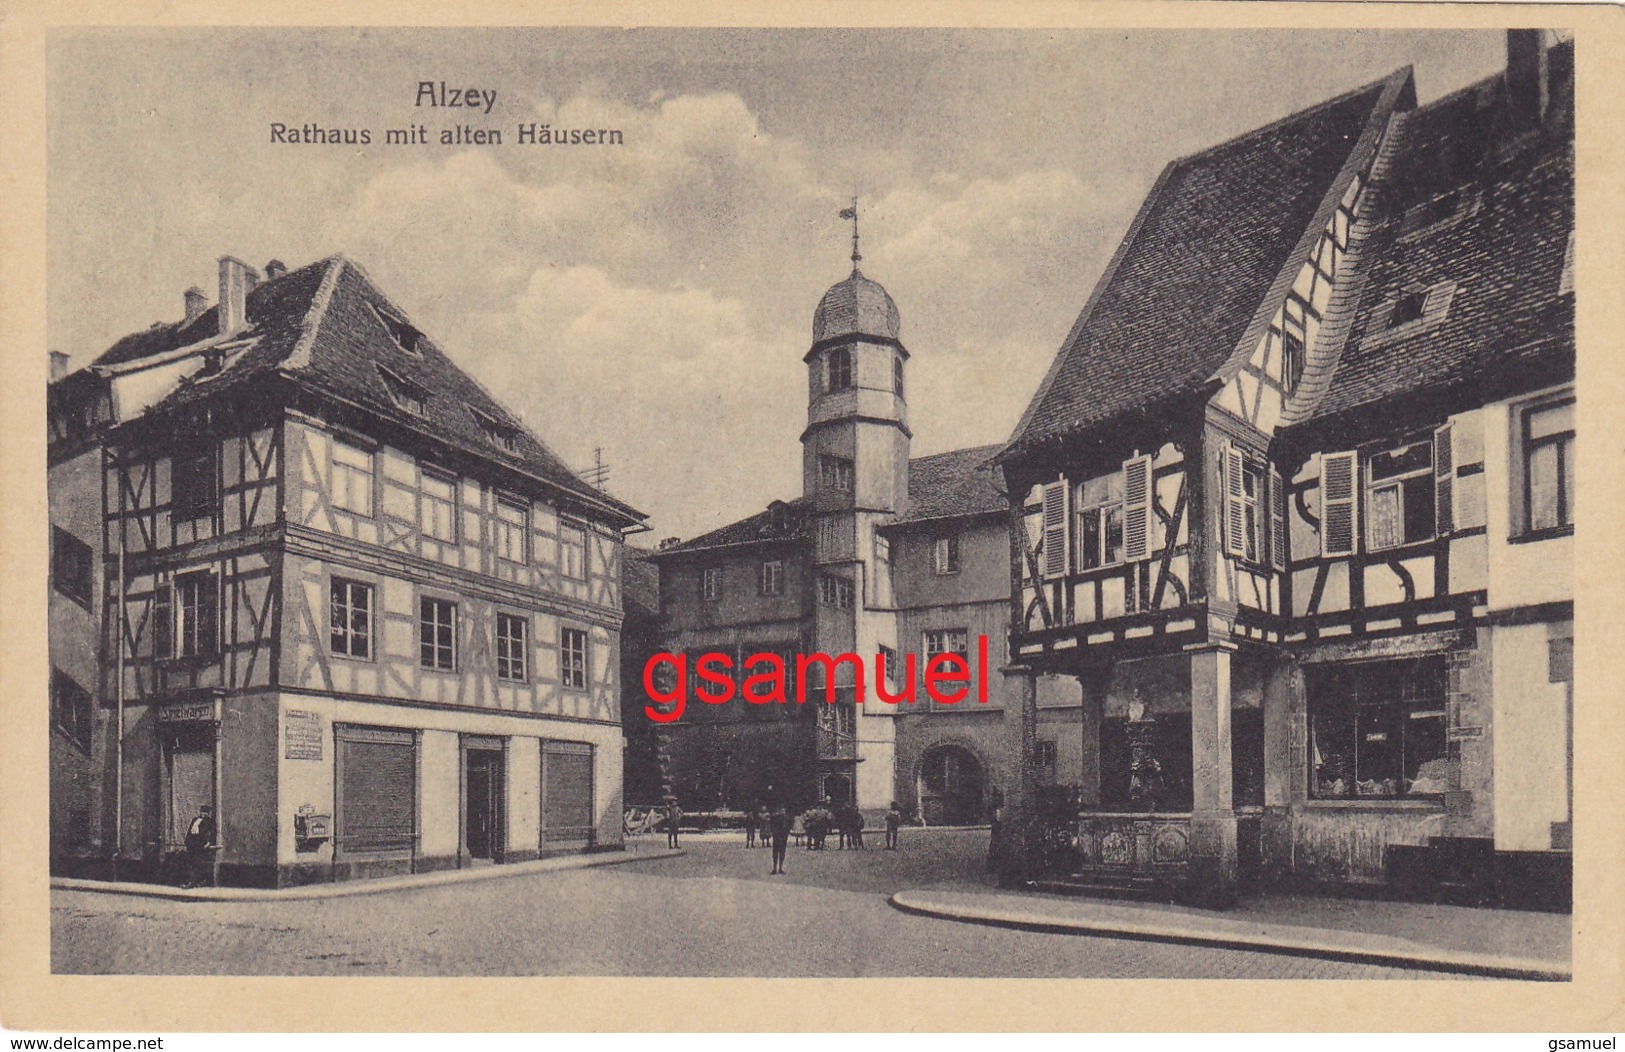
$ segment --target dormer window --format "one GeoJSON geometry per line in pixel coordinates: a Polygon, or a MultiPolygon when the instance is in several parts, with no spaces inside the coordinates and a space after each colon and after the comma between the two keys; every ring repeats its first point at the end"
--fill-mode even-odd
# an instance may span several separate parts
{"type": "Polygon", "coordinates": [[[1390,328],[1418,321],[1424,316],[1428,292],[1423,290],[1407,290],[1396,301],[1388,323],[1390,328]]]}
{"type": "Polygon", "coordinates": [[[422,333],[393,311],[373,302],[372,310],[389,333],[392,339],[400,349],[409,354],[419,354],[418,346],[422,333]]]}
{"type": "Polygon", "coordinates": [[[470,411],[488,442],[510,453],[518,453],[518,428],[513,426],[477,409],[470,407],[470,411]]]}
{"type": "Polygon", "coordinates": [[[827,379],[827,390],[833,392],[848,389],[853,386],[853,372],[852,353],[849,348],[841,347],[831,351],[828,356],[827,379]]]}
{"type": "Polygon", "coordinates": [[[383,366],[377,366],[378,372],[396,405],[405,410],[419,416],[426,416],[427,389],[383,366]]]}

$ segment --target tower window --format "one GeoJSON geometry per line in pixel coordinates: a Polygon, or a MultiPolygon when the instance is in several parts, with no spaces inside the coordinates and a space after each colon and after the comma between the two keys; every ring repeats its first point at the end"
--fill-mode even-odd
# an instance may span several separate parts
{"type": "Polygon", "coordinates": [[[843,492],[853,492],[853,462],[848,459],[823,455],[820,460],[820,476],[824,488],[843,492]]]}
{"type": "Polygon", "coordinates": [[[848,389],[853,386],[853,367],[851,349],[842,347],[831,351],[828,358],[827,390],[832,392],[848,389]]]}
{"type": "Polygon", "coordinates": [[[893,358],[893,364],[894,394],[900,399],[904,397],[904,364],[901,356],[893,358]]]}

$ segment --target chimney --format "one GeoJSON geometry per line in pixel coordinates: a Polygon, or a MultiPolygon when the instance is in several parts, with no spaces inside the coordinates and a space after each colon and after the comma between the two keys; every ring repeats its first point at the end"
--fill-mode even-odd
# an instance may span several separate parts
{"type": "Polygon", "coordinates": [[[246,308],[247,296],[258,276],[251,267],[234,257],[226,256],[219,259],[219,279],[220,291],[218,303],[219,334],[229,336],[241,331],[247,325],[246,308]]]}
{"type": "Polygon", "coordinates": [[[197,285],[185,290],[184,296],[185,312],[184,323],[189,324],[202,315],[208,309],[208,302],[206,294],[197,285]]]}
{"type": "Polygon", "coordinates": [[[1542,122],[1547,107],[1549,86],[1548,65],[1549,61],[1544,31],[1536,29],[1508,29],[1507,34],[1507,60],[1506,83],[1508,104],[1516,134],[1533,129],[1542,122]]]}
{"type": "Polygon", "coordinates": [[[666,537],[660,541],[658,546],[658,550],[663,551],[669,550],[677,546],[682,543],[681,537],[666,537]]]}
{"type": "Polygon", "coordinates": [[[272,259],[266,264],[265,271],[266,281],[273,281],[281,277],[287,273],[287,267],[280,259],[272,259]]]}
{"type": "Polygon", "coordinates": [[[53,382],[60,379],[69,373],[71,359],[68,353],[52,350],[49,354],[49,379],[53,382]]]}

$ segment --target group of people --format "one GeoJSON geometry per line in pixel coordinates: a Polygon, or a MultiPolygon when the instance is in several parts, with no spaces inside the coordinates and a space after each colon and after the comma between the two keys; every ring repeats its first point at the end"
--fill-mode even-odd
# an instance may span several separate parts
{"type": "MultiPolygon", "coordinates": [[[[824,850],[829,832],[836,831],[839,848],[865,849],[863,834],[866,826],[862,812],[852,804],[826,802],[809,809],[798,818],[807,850],[824,850]]],[[[790,835],[793,823],[783,808],[771,810],[761,805],[746,810],[744,821],[747,848],[770,845],[770,838],[777,849],[778,833],[773,820],[779,816],[783,816],[786,838],[790,835]]],[[[897,849],[902,814],[899,805],[893,800],[885,817],[886,850],[897,849]]],[[[775,861],[774,872],[782,872],[782,860],[775,861]]]]}

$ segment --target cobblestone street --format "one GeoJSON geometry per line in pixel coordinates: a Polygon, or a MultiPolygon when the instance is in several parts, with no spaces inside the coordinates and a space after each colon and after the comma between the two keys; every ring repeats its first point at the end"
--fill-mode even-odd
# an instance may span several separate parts
{"type": "Polygon", "coordinates": [[[623,866],[563,871],[367,895],[284,902],[196,902],[60,890],[52,892],[52,970],[61,973],[164,974],[530,975],[1056,977],[1325,978],[1442,978],[1433,973],[1223,949],[1018,931],[905,915],[888,905],[885,895],[908,888],[982,889],[986,831],[905,831],[902,851],[790,851],[787,877],[770,877],[768,852],[744,848],[742,839],[686,839],[684,855],[623,866]]]}

